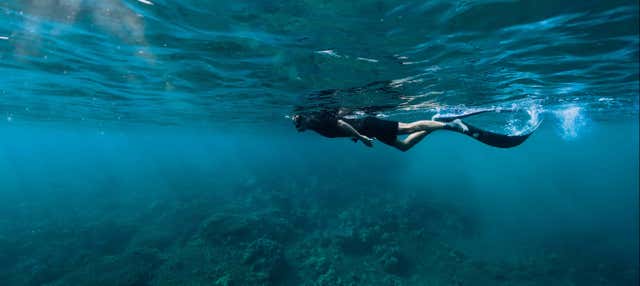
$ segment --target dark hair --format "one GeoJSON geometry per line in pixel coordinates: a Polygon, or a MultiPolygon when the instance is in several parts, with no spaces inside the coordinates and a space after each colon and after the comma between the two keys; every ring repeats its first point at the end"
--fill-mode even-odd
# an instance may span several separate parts
{"type": "Polygon", "coordinates": [[[318,111],[311,111],[301,112],[295,113],[292,117],[295,126],[300,132],[304,129],[318,130],[318,128],[323,128],[329,123],[327,122],[337,121],[336,114],[330,111],[326,110],[320,110],[318,111]]]}

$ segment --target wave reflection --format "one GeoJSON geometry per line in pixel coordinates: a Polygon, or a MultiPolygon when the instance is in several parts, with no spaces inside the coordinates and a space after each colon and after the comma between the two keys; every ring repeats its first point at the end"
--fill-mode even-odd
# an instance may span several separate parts
{"type": "Polygon", "coordinates": [[[297,1],[244,1],[240,2],[145,0],[41,0],[15,1],[0,2],[0,58],[0,114],[11,114],[12,120],[65,120],[138,121],[177,124],[194,121],[277,121],[294,108],[318,108],[326,102],[384,116],[411,116],[446,109],[494,108],[535,101],[544,111],[562,110],[569,103],[581,108],[583,115],[595,118],[607,113],[638,115],[638,4],[632,1],[450,1],[378,1],[360,0],[355,2],[297,1]]]}

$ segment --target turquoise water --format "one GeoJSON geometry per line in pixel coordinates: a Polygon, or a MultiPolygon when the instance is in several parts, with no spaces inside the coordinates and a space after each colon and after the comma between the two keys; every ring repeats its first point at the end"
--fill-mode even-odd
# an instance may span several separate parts
{"type": "Polygon", "coordinates": [[[8,1],[0,3],[0,236],[0,285],[638,285],[639,62],[637,1],[215,1],[107,0],[8,1]],[[348,106],[358,116],[366,113],[401,121],[426,119],[435,114],[455,114],[481,109],[500,111],[469,119],[475,125],[501,133],[518,134],[539,128],[524,144],[512,149],[494,149],[457,133],[435,132],[406,154],[375,141],[373,150],[345,139],[327,139],[311,132],[297,133],[288,117],[296,111],[348,106]]]}

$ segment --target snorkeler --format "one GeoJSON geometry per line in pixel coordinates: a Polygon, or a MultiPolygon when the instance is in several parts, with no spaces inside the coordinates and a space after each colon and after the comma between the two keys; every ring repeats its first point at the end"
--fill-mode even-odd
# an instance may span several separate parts
{"type": "Polygon", "coordinates": [[[519,135],[504,135],[491,132],[480,129],[463,122],[462,118],[486,112],[482,111],[455,117],[435,117],[430,120],[422,120],[408,123],[386,120],[371,116],[360,118],[347,118],[339,112],[318,111],[292,115],[292,119],[297,130],[301,132],[310,129],[328,138],[349,137],[355,142],[360,141],[368,147],[372,147],[374,138],[385,144],[396,148],[402,151],[408,151],[433,131],[440,130],[446,130],[464,134],[469,136],[488,145],[501,148],[508,148],[517,146],[524,142],[531,134],[519,135]],[[398,138],[399,135],[409,135],[403,139],[398,138]]]}

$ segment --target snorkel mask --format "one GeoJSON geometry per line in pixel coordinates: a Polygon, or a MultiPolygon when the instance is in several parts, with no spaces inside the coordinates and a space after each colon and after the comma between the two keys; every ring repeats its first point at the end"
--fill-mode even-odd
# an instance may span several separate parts
{"type": "Polygon", "coordinates": [[[303,120],[302,116],[298,115],[293,115],[291,118],[294,124],[296,129],[300,132],[304,131],[305,129],[303,126],[303,120]]]}

